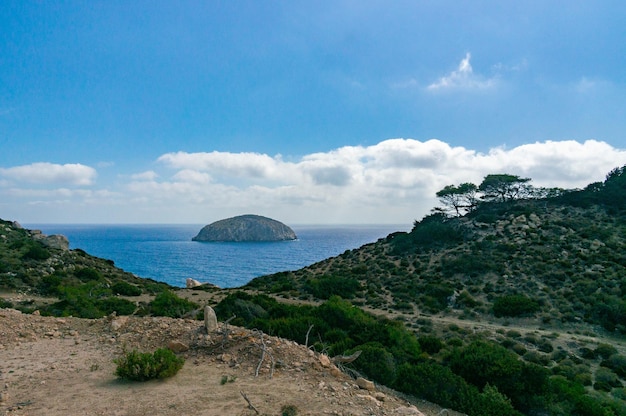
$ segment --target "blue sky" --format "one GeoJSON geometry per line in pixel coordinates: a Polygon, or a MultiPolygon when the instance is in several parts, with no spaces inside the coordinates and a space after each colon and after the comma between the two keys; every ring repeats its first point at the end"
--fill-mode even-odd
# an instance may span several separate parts
{"type": "Polygon", "coordinates": [[[229,216],[252,212],[292,223],[409,223],[424,216],[437,202],[433,194],[444,186],[469,180],[479,183],[486,174],[502,172],[530,176],[538,186],[580,187],[603,178],[610,169],[626,164],[626,3],[619,1],[315,1],[73,1],[43,2],[6,0],[0,3],[0,170],[0,218],[29,223],[206,223],[229,216]]]}

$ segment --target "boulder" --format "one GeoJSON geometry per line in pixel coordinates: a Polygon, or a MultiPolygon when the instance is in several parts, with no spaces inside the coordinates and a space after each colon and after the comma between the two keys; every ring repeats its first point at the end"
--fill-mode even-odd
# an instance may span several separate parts
{"type": "Polygon", "coordinates": [[[54,249],[69,250],[69,241],[66,236],[62,235],[51,235],[49,236],[44,234],[39,230],[30,230],[30,233],[33,239],[37,240],[49,247],[54,249]]]}
{"type": "Polygon", "coordinates": [[[357,384],[359,388],[370,391],[374,391],[375,389],[375,385],[373,382],[359,376],[356,380],[356,384],[357,384]]]}
{"type": "Polygon", "coordinates": [[[285,241],[298,239],[295,232],[288,226],[278,221],[258,215],[244,215],[236,217],[220,220],[203,227],[197,235],[191,240],[205,242],[252,242],[285,241]]]}
{"type": "Polygon", "coordinates": [[[207,332],[209,334],[217,330],[218,328],[217,318],[215,312],[212,307],[211,307],[207,305],[204,309],[204,318],[205,328],[207,332]]]}
{"type": "Polygon", "coordinates": [[[191,278],[187,278],[186,281],[186,288],[192,288],[202,286],[202,283],[196,280],[191,278]]]}
{"type": "Polygon", "coordinates": [[[179,353],[184,352],[189,350],[189,346],[186,344],[180,341],[176,340],[171,340],[168,344],[168,349],[175,353],[179,353]]]}

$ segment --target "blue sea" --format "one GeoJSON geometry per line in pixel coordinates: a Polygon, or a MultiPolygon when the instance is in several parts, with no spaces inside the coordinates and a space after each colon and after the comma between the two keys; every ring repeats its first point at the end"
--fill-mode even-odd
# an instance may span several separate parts
{"type": "Polygon", "coordinates": [[[43,234],[64,234],[69,240],[71,249],[79,248],[92,255],[114,261],[116,266],[143,278],[149,278],[184,288],[187,277],[214,284],[222,288],[239,287],[256,277],[282,271],[296,270],[377,240],[397,231],[409,231],[410,225],[291,226],[299,238],[293,241],[241,243],[211,242],[195,242],[190,240],[201,230],[202,225],[87,225],[25,224],[25,228],[42,230],[43,234]]]}

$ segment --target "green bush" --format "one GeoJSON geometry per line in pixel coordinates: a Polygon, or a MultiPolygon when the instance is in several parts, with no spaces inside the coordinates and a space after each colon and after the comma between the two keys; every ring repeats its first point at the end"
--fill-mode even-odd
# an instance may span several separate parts
{"type": "Polygon", "coordinates": [[[124,296],[139,296],[142,292],[140,288],[127,282],[122,281],[116,283],[112,285],[111,289],[113,293],[118,294],[124,296]]]}
{"type": "Polygon", "coordinates": [[[173,376],[181,369],[184,363],[184,359],[176,356],[170,349],[161,348],[152,353],[142,353],[134,350],[113,361],[117,364],[115,375],[126,380],[139,381],[144,381],[154,379],[161,379],[173,376]]]}
{"type": "Polygon", "coordinates": [[[348,353],[353,353],[360,349],[361,353],[358,359],[354,362],[355,366],[368,377],[382,384],[390,386],[395,381],[396,375],[396,364],[393,355],[378,342],[371,342],[356,347],[348,353]]]}
{"type": "Polygon", "coordinates": [[[57,275],[53,274],[51,275],[43,276],[38,286],[39,292],[43,295],[57,295],[61,292],[59,288],[62,282],[62,278],[57,275]]]}
{"type": "Polygon", "coordinates": [[[431,355],[436,354],[441,350],[444,346],[443,342],[438,338],[434,336],[421,336],[417,339],[422,350],[431,355]]]}
{"type": "Polygon", "coordinates": [[[605,359],[607,359],[618,352],[616,348],[609,344],[607,344],[602,343],[598,345],[594,351],[595,357],[599,356],[605,359]]]}
{"type": "Polygon", "coordinates": [[[165,291],[158,294],[150,304],[150,312],[155,316],[165,316],[175,318],[179,318],[183,316],[187,313],[199,307],[198,305],[192,302],[177,296],[172,291],[165,291]]]}
{"type": "Polygon", "coordinates": [[[83,268],[78,270],[74,273],[77,278],[84,282],[87,281],[93,281],[101,279],[102,277],[101,273],[99,271],[92,268],[83,268]]]}
{"type": "Polygon", "coordinates": [[[609,391],[615,387],[622,387],[622,384],[619,380],[619,376],[609,369],[603,367],[599,367],[595,374],[595,378],[594,389],[599,390],[609,391]]]}
{"type": "Polygon", "coordinates": [[[46,260],[51,257],[50,252],[40,244],[33,243],[23,255],[22,258],[26,259],[39,260],[46,260]]]}
{"type": "Polygon", "coordinates": [[[298,410],[298,408],[294,405],[285,405],[281,407],[281,416],[297,416],[298,410]]]}
{"type": "Polygon", "coordinates": [[[96,305],[103,313],[108,315],[114,312],[118,315],[132,315],[136,309],[136,305],[132,302],[128,300],[120,298],[114,297],[109,297],[97,301],[96,305]]]}
{"type": "Polygon", "coordinates": [[[539,309],[539,304],[534,300],[522,295],[507,295],[495,299],[493,303],[493,312],[496,317],[509,317],[526,316],[531,315],[539,309]]]}
{"type": "Polygon", "coordinates": [[[624,379],[626,379],[626,356],[618,354],[613,354],[607,359],[602,362],[601,366],[608,368],[612,370],[619,376],[624,379]]]}
{"type": "Polygon", "coordinates": [[[314,296],[320,299],[328,299],[333,296],[339,296],[345,299],[352,299],[360,289],[360,284],[356,279],[337,276],[321,276],[323,277],[309,280],[306,290],[314,296]]]}

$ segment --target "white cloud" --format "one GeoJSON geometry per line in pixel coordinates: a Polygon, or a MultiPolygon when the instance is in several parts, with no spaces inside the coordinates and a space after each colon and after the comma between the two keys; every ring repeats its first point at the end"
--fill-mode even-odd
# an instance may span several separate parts
{"type": "Polygon", "coordinates": [[[160,157],[161,166],[156,170],[120,177],[127,180],[120,188],[108,190],[73,189],[66,187],[48,190],[39,189],[0,188],[0,196],[4,214],[17,213],[10,219],[23,220],[18,215],[34,204],[41,207],[40,218],[31,222],[45,222],[47,217],[64,218],[71,215],[66,222],[76,222],[76,216],[86,216],[82,221],[105,222],[112,218],[121,222],[202,223],[238,214],[253,213],[274,217],[292,224],[315,223],[383,223],[408,224],[426,214],[438,203],[434,194],[447,185],[468,182],[479,184],[486,175],[494,173],[508,173],[532,178],[535,186],[578,188],[603,179],[612,168],[626,165],[626,152],[599,140],[575,141],[550,141],[531,143],[512,148],[499,147],[483,153],[437,140],[390,139],[370,146],[346,146],[329,151],[311,154],[286,162],[279,156],[272,157],[264,154],[216,152],[208,153],[169,153],[160,157]]]}
{"type": "Polygon", "coordinates": [[[22,182],[36,184],[63,184],[69,186],[88,186],[93,184],[97,175],[96,169],[80,164],[64,164],[64,165],[48,163],[34,163],[29,165],[25,165],[8,168],[0,168],[0,175],[8,179],[18,182],[22,182]]]}
{"type": "Polygon", "coordinates": [[[146,180],[144,181],[149,181],[156,180],[154,179],[158,178],[158,174],[155,171],[151,170],[131,175],[131,179],[137,181],[141,181],[146,180]]]}
{"type": "Polygon", "coordinates": [[[593,92],[600,90],[607,90],[611,88],[611,83],[601,79],[593,78],[583,77],[574,84],[574,90],[578,93],[583,94],[593,92]]]}
{"type": "Polygon", "coordinates": [[[474,73],[470,62],[471,54],[467,53],[464,59],[462,59],[457,69],[449,74],[440,78],[439,80],[427,86],[427,89],[433,91],[456,89],[486,89],[494,87],[497,82],[497,78],[485,78],[474,73]]]}
{"type": "Polygon", "coordinates": [[[215,151],[208,153],[204,152],[196,153],[179,152],[164,154],[157,160],[172,168],[183,168],[207,172],[216,175],[221,175],[241,178],[258,179],[278,179],[284,170],[277,167],[284,164],[279,156],[271,157],[267,155],[255,153],[237,153],[219,152],[215,151]]]}

